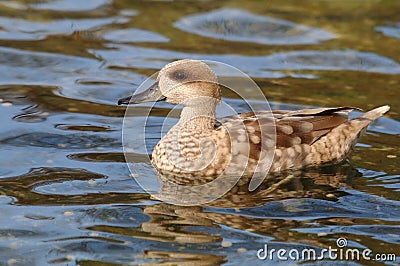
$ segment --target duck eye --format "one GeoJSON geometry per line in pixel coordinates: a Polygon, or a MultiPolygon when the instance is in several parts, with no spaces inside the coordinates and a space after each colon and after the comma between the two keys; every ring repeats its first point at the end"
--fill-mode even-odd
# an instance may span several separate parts
{"type": "Polygon", "coordinates": [[[173,77],[178,80],[184,80],[186,78],[186,74],[184,72],[180,71],[176,71],[174,72],[173,73],[173,77]]]}

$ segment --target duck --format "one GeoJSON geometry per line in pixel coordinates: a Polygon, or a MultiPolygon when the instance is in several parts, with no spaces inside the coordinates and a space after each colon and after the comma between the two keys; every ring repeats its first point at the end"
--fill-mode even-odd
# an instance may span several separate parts
{"type": "Polygon", "coordinates": [[[155,83],[144,91],[118,100],[118,105],[137,104],[147,102],[165,101],[171,104],[183,106],[179,120],[160,140],[153,149],[151,160],[154,167],[159,173],[177,176],[193,176],[208,183],[214,177],[222,174],[245,175],[276,173],[288,170],[293,170],[338,163],[346,159],[369,125],[388,111],[390,107],[386,105],[371,110],[352,119],[348,119],[349,112],[360,109],[353,107],[314,108],[298,110],[271,110],[241,113],[219,119],[216,116],[216,107],[221,101],[221,88],[216,75],[206,63],[200,60],[182,59],[167,64],[159,72],[155,83]]]}

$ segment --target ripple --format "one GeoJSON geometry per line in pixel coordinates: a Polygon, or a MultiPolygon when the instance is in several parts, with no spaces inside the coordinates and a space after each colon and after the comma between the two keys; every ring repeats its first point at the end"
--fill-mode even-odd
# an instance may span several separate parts
{"type": "Polygon", "coordinates": [[[0,232],[0,237],[7,237],[11,238],[20,237],[30,237],[38,235],[38,233],[33,231],[24,230],[18,229],[1,229],[0,232]]]}
{"type": "MultiPolygon", "coordinates": [[[[338,235],[349,234],[361,236],[369,236],[373,239],[395,244],[400,244],[399,235],[400,237],[400,230],[398,226],[380,225],[375,224],[373,225],[356,225],[344,226],[342,225],[338,226],[330,225],[328,230],[330,234],[336,234],[338,235]]],[[[327,227],[322,227],[320,228],[309,228],[293,229],[296,231],[306,233],[311,233],[315,234],[322,233],[327,233],[327,227]]]]}
{"type": "Polygon", "coordinates": [[[133,29],[125,29],[117,30],[106,32],[103,36],[104,39],[113,42],[119,43],[140,42],[156,42],[154,43],[163,42],[167,42],[170,40],[164,36],[160,34],[145,30],[139,29],[135,29],[131,28],[133,29]]]}
{"type": "Polygon", "coordinates": [[[36,36],[36,37],[29,33],[17,32],[11,32],[0,30],[0,39],[3,40],[33,40],[42,39],[45,37],[43,36],[36,36]]]}
{"type": "Polygon", "coordinates": [[[106,153],[85,153],[73,154],[66,156],[70,159],[81,161],[92,162],[121,162],[125,163],[125,156],[128,156],[131,161],[137,163],[144,162],[142,163],[147,163],[149,160],[148,156],[140,154],[130,153],[124,153],[108,152],[106,153]]]}
{"type": "Polygon", "coordinates": [[[379,119],[375,121],[369,126],[369,130],[377,132],[382,133],[393,135],[400,134],[400,122],[394,119],[393,119],[386,117],[380,117],[379,119]]]}
{"type": "Polygon", "coordinates": [[[60,124],[55,126],[55,128],[63,130],[85,131],[94,132],[102,132],[115,131],[110,128],[111,127],[106,126],[102,126],[86,125],[72,125],[60,124]]]}
{"type": "Polygon", "coordinates": [[[43,3],[40,3],[30,4],[29,7],[40,10],[67,11],[80,12],[86,11],[93,10],[108,4],[110,4],[113,2],[110,0],[87,0],[83,1],[79,0],[57,0],[55,1],[47,1],[43,3]]]}
{"type": "Polygon", "coordinates": [[[32,105],[30,106],[25,108],[20,111],[20,113],[12,117],[13,120],[28,123],[37,123],[46,121],[47,117],[49,113],[41,111],[36,105],[32,105]]]}
{"type": "MultiPolygon", "coordinates": [[[[115,44],[107,46],[114,49],[104,50],[91,50],[95,55],[104,59],[108,67],[129,67],[147,69],[159,69],[169,62],[178,59],[189,58],[189,59],[212,60],[229,64],[243,70],[252,77],[259,78],[280,78],[288,76],[296,78],[315,78],[315,75],[304,73],[288,73],[288,70],[297,71],[314,70],[321,71],[351,71],[370,72],[388,74],[400,74],[400,64],[392,59],[373,53],[350,50],[331,50],[325,51],[309,50],[305,50],[277,53],[269,55],[259,56],[251,56],[232,54],[197,54],[178,52],[167,50],[131,46],[115,44]]],[[[218,69],[214,69],[219,75],[218,69]]],[[[225,75],[229,73],[222,73],[225,75]]]]}
{"type": "Polygon", "coordinates": [[[205,13],[201,13],[187,16],[181,19],[174,24],[176,27],[184,31],[202,36],[232,41],[236,41],[253,42],[263,44],[285,45],[302,44],[315,44],[321,41],[328,40],[334,38],[334,34],[327,31],[294,23],[289,21],[264,16],[256,15],[239,9],[225,8],[205,13]]]}
{"type": "Polygon", "coordinates": [[[4,1],[0,1],[0,5],[2,5],[8,8],[20,10],[24,10],[27,9],[27,6],[24,4],[14,1],[6,1],[2,0],[4,1]]]}
{"type": "Polygon", "coordinates": [[[120,24],[129,21],[129,19],[125,17],[96,18],[90,19],[68,19],[52,20],[44,22],[39,22],[7,17],[0,17],[0,28],[4,29],[0,33],[0,38],[8,40],[39,40],[44,39],[49,35],[61,34],[66,35],[79,31],[86,31],[95,28],[113,24],[120,24]]]}
{"type": "MultiPolygon", "coordinates": [[[[256,218],[265,218],[301,220],[342,217],[357,218],[365,218],[387,220],[398,220],[399,218],[397,214],[400,209],[400,204],[396,201],[386,199],[382,197],[373,196],[356,190],[342,189],[340,190],[350,194],[341,197],[335,202],[325,200],[309,198],[295,199],[285,199],[285,200],[269,202],[262,206],[254,208],[242,208],[240,212],[241,216],[256,218]]],[[[212,209],[219,213],[235,213],[235,209],[212,209]]]]}
{"type": "Polygon", "coordinates": [[[112,153],[108,152],[106,153],[86,153],[72,154],[67,156],[69,159],[81,161],[90,162],[125,162],[124,154],[122,153],[112,153]]]}
{"type": "Polygon", "coordinates": [[[398,23],[391,25],[381,26],[375,27],[375,30],[379,32],[380,32],[386,36],[390,37],[394,37],[395,38],[400,39],[400,23],[398,23]]]}
{"type": "Polygon", "coordinates": [[[110,223],[110,222],[114,225],[124,225],[130,227],[139,227],[141,223],[146,222],[149,220],[148,216],[143,213],[141,208],[130,206],[109,206],[103,207],[99,206],[99,207],[86,210],[85,213],[86,217],[85,217],[87,221],[89,221],[93,224],[100,224],[105,222],[110,223]]]}
{"type": "Polygon", "coordinates": [[[0,143],[8,145],[21,146],[34,146],[44,148],[71,149],[84,149],[100,147],[118,147],[122,144],[118,140],[111,138],[104,137],[95,135],[75,134],[71,134],[65,135],[48,133],[40,132],[35,132],[21,135],[5,139],[0,141],[0,143]]]}
{"type": "Polygon", "coordinates": [[[292,52],[278,53],[268,57],[267,59],[276,64],[269,69],[280,69],[303,70],[348,70],[392,74],[400,74],[400,64],[393,60],[373,53],[354,51],[356,50],[341,50],[319,51],[307,50],[305,51],[296,51],[292,52]]]}
{"type": "Polygon", "coordinates": [[[137,74],[131,71],[117,70],[108,69],[102,67],[103,63],[98,60],[89,58],[51,53],[29,51],[10,48],[0,47],[0,73],[2,73],[0,81],[0,85],[23,85],[28,84],[31,86],[36,85],[58,87],[62,89],[59,91],[55,91],[63,97],[67,97],[80,100],[115,105],[115,100],[131,93],[133,86],[138,85],[146,78],[144,75],[137,74]]]}
{"type": "MultiPolygon", "coordinates": [[[[10,198],[14,198],[16,203],[20,205],[70,205],[89,204],[89,205],[127,202],[131,203],[148,199],[149,195],[143,192],[141,188],[136,185],[132,178],[125,175],[121,178],[115,178],[115,172],[111,177],[98,173],[98,168],[103,168],[101,167],[93,167],[93,171],[75,167],[71,168],[62,167],[44,168],[45,167],[31,169],[23,174],[3,179],[0,179],[0,185],[3,193],[7,194],[10,198]],[[58,195],[58,197],[49,197],[49,195],[58,195]],[[69,197],[72,195],[81,195],[78,197],[69,197]],[[107,198],[103,197],[107,192],[107,198]]],[[[46,214],[30,213],[30,215],[40,215],[49,217],[53,217],[54,213],[50,212],[46,214]]],[[[1,219],[5,217],[0,217],[0,224],[2,224],[1,219]]],[[[111,168],[109,163],[108,168],[111,168]]],[[[122,166],[119,170],[124,168],[122,166]]]]}
{"type": "Polygon", "coordinates": [[[15,201],[12,197],[1,195],[0,196],[0,205],[5,205],[13,203],[15,201]]]}
{"type": "MultiPolygon", "coordinates": [[[[5,68],[6,67],[10,68],[12,67],[21,69],[22,68],[30,69],[32,71],[38,68],[46,68],[47,71],[53,69],[52,73],[53,72],[60,72],[64,73],[81,71],[93,67],[99,67],[100,63],[97,62],[97,60],[87,58],[70,56],[59,54],[40,52],[29,51],[3,47],[0,47],[0,66],[5,68]]],[[[5,77],[2,76],[1,82],[7,81],[7,76],[5,77]]],[[[44,77],[51,77],[51,75],[48,75],[44,77]]],[[[16,72],[19,69],[15,69],[16,72]]],[[[43,75],[41,78],[43,81],[43,75]]]]}

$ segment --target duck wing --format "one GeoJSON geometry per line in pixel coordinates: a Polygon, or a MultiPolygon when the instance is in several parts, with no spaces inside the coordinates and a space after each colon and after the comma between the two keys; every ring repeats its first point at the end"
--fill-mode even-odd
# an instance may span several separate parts
{"type": "Polygon", "coordinates": [[[348,113],[353,110],[359,108],[349,107],[339,107],[337,108],[324,108],[308,109],[292,111],[273,111],[274,114],[277,132],[276,131],[277,141],[277,147],[290,147],[299,144],[306,144],[311,145],[316,141],[336,127],[348,121],[348,113]]]}
{"type": "MultiPolygon", "coordinates": [[[[286,148],[301,144],[306,144],[311,145],[320,138],[328,133],[334,128],[348,121],[348,113],[353,110],[359,108],[349,107],[339,107],[335,108],[318,108],[298,110],[293,111],[287,110],[275,110],[271,112],[267,111],[263,112],[249,112],[223,118],[216,123],[216,130],[221,126],[228,127],[230,132],[235,132],[235,128],[245,128],[250,140],[260,138],[263,131],[263,138],[270,136],[274,131],[274,126],[276,130],[276,147],[282,147],[286,148]]],[[[231,138],[235,138],[235,134],[231,134],[231,138]]],[[[254,142],[251,144],[259,144],[254,142]]]]}

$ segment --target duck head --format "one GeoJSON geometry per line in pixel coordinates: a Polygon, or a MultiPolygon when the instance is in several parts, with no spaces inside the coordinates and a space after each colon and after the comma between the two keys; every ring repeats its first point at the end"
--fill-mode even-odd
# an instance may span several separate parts
{"type": "Polygon", "coordinates": [[[215,99],[219,102],[221,98],[217,77],[207,64],[198,60],[183,59],[168,64],[161,69],[154,84],[146,90],[140,93],[118,100],[118,105],[125,104],[135,104],[145,102],[151,102],[164,100],[172,104],[181,104],[186,105],[197,101],[195,100],[197,99],[206,97],[215,99]]]}

